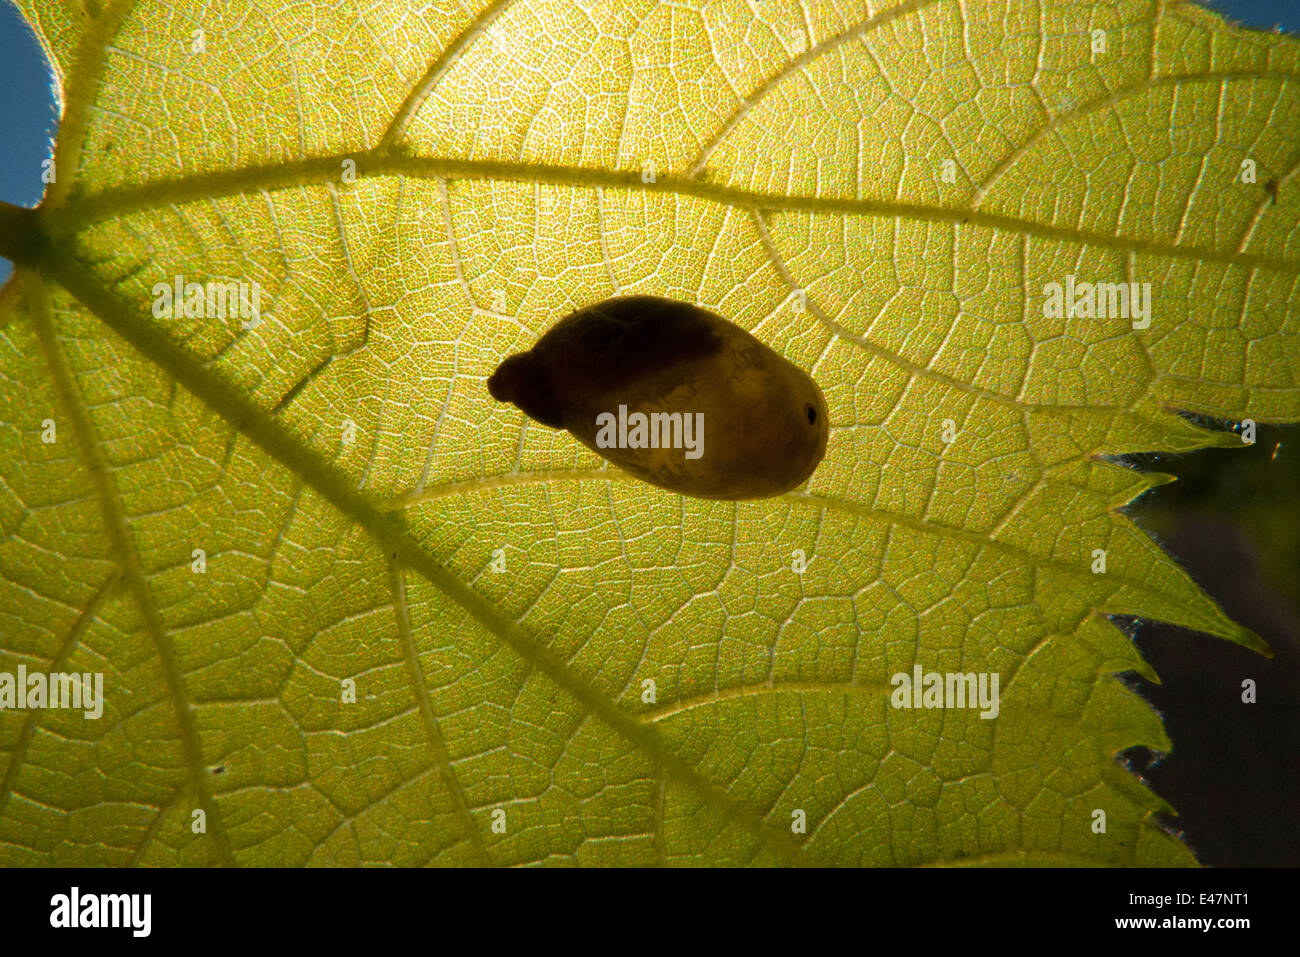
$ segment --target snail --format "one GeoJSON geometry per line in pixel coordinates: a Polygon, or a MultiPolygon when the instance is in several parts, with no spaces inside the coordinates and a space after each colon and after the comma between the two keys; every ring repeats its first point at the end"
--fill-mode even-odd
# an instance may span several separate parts
{"type": "Polygon", "coordinates": [[[504,358],[487,382],[493,399],[511,403],[542,425],[565,430],[617,467],[657,487],[704,499],[741,500],[777,496],[806,482],[821,461],[827,445],[828,421],[824,397],[812,377],[744,330],[703,307],[662,297],[640,295],[611,298],[575,311],[556,322],[529,351],[504,358]]]}

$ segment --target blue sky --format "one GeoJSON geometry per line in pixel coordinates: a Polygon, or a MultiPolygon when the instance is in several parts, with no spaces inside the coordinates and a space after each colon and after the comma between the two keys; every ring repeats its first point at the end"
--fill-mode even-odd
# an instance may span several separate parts
{"type": "MultiPolygon", "coordinates": [[[[56,120],[48,67],[37,43],[10,0],[0,0],[0,131],[0,201],[33,207],[42,195],[41,162],[47,155],[56,120]]],[[[1278,25],[1291,32],[1300,33],[1300,3],[1295,0],[1215,0],[1210,4],[1232,18],[1256,27],[1269,28],[1278,25]]],[[[0,282],[12,271],[9,262],[0,258],[0,282]]]]}

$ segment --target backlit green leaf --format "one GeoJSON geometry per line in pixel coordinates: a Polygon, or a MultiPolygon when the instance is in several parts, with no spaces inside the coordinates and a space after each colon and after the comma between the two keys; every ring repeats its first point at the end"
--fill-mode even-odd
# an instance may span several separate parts
{"type": "Polygon", "coordinates": [[[1241,444],[1238,434],[1201,430],[1177,412],[1270,423],[1300,419],[1299,41],[1233,29],[1194,5],[1175,2],[651,2],[358,4],[26,3],[22,4],[54,67],[64,103],[52,183],[38,212],[0,207],[0,252],[19,264],[0,308],[0,672],[103,672],[105,711],[0,710],[0,864],[1189,864],[1192,854],[1151,818],[1168,807],[1114,759],[1126,747],[1170,748],[1159,718],[1114,675],[1151,672],[1109,615],[1163,619],[1265,651],[1262,641],[1227,618],[1120,508],[1163,479],[1118,465],[1121,453],[1241,444]],[[805,488],[774,500],[736,504],[681,498],[614,473],[574,440],[488,398],[485,378],[576,306],[635,291],[695,301],[738,323],[817,378],[833,424],[826,459],[805,488]],[[893,678],[914,670],[998,675],[998,713],[893,707],[893,678]],[[1048,318],[1047,289],[1069,282],[1150,284],[1150,317],[1048,318]],[[260,318],[157,315],[155,299],[176,282],[257,284],[260,318]]]}

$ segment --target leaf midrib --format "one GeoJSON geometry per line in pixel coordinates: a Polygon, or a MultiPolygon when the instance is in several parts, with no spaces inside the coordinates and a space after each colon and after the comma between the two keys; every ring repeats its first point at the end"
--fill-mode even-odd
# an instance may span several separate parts
{"type": "MultiPolygon", "coordinates": [[[[520,658],[543,673],[590,714],[600,719],[667,773],[685,783],[791,863],[810,863],[805,851],[795,840],[672,753],[651,723],[633,716],[579,677],[566,664],[448,570],[408,534],[403,524],[388,516],[355,486],[355,479],[298,441],[281,422],[271,417],[157,329],[142,320],[61,246],[41,245],[47,254],[27,263],[58,283],[101,321],[255,443],[274,460],[303,479],[352,522],[367,532],[393,561],[420,574],[477,620],[489,633],[513,649],[520,658]]],[[[183,691],[176,691],[177,705],[186,703],[183,691]]],[[[159,654],[166,654],[165,634],[159,644],[159,654]]],[[[194,781],[197,789],[205,786],[201,776],[194,781]]]]}
{"type": "MultiPolygon", "coordinates": [[[[1084,582],[1097,580],[1091,570],[1060,559],[1038,555],[1020,546],[1000,540],[990,534],[943,524],[892,510],[803,491],[783,494],[780,499],[793,505],[843,513],[947,540],[959,541],[1012,558],[1025,567],[1056,571],[1084,582]]],[[[615,468],[597,469],[572,468],[495,474],[432,486],[378,503],[380,508],[393,512],[414,508],[429,502],[492,491],[501,488],[548,484],[569,481],[581,481],[636,484],[640,480],[615,468]]],[[[1181,598],[1151,586],[1150,580],[1108,571],[1104,580],[1133,589],[1135,592],[1173,604],[1181,598]]],[[[1268,648],[1253,632],[1231,623],[1232,639],[1269,656],[1268,648]]],[[[1219,634],[1208,620],[1200,623],[1208,633],[1219,634]]]]}
{"type": "Polygon", "coordinates": [[[658,176],[653,183],[642,182],[641,173],[559,164],[524,163],[418,156],[369,150],[156,180],[138,187],[114,188],[72,200],[68,204],[41,214],[47,232],[55,238],[103,220],[158,207],[220,197],[339,182],[344,160],[355,160],[357,180],[382,176],[404,176],[450,180],[499,181],[593,189],[613,189],[688,196],[746,211],[824,213],[970,226],[1039,239],[1180,260],[1265,269],[1289,275],[1300,274],[1300,260],[1217,248],[1119,236],[1076,227],[1064,227],[1000,213],[879,199],[830,197],[801,194],[785,196],[709,183],[678,176],[658,176]]]}
{"type": "Polygon", "coordinates": [[[39,280],[25,288],[33,329],[64,411],[71,421],[84,463],[100,504],[106,535],[118,562],[121,575],[141,617],[146,634],[157,657],[177,721],[181,746],[195,796],[208,818],[208,834],[223,865],[234,866],[233,850],[219,810],[207,785],[199,732],[185,682],[166,634],[161,615],[151,591],[135,545],[134,536],[114,478],[87,407],[55,330],[47,291],[39,280]]]}

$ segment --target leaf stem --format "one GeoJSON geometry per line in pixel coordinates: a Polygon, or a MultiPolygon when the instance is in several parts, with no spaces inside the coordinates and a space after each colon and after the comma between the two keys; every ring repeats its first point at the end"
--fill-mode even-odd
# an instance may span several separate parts
{"type": "Polygon", "coordinates": [[[46,244],[45,237],[37,222],[37,211],[0,201],[0,255],[18,264],[30,264],[39,257],[39,252],[46,244]]]}

